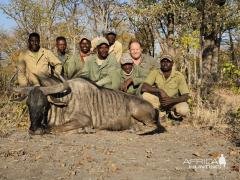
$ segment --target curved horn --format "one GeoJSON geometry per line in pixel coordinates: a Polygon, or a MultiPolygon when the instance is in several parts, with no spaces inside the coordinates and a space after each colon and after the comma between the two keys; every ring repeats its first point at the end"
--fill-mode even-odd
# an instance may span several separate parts
{"type": "Polygon", "coordinates": [[[56,75],[62,82],[66,82],[66,81],[62,75],[55,71],[55,69],[52,69],[52,70],[56,75]]]}
{"type": "Polygon", "coordinates": [[[67,102],[60,101],[60,100],[49,95],[50,96],[47,96],[48,101],[53,104],[59,106],[67,106],[67,102]]]}
{"type": "Polygon", "coordinates": [[[28,95],[31,90],[33,90],[34,87],[16,87],[18,88],[14,87],[12,89],[14,92],[23,94],[28,95]]]}
{"type": "Polygon", "coordinates": [[[70,89],[69,84],[65,81],[66,82],[62,83],[59,84],[46,87],[41,87],[39,88],[45,95],[54,94],[65,91],[66,90],[70,89]]]}

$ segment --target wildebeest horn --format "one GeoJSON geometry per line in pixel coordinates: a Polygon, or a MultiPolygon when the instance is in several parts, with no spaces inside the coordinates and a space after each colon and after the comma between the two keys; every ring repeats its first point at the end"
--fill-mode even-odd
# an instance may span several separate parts
{"type": "MultiPolygon", "coordinates": [[[[62,92],[69,89],[69,86],[67,82],[66,81],[63,83],[58,83],[60,84],[44,87],[39,87],[40,90],[46,95],[53,94],[57,93],[62,92]]],[[[26,95],[28,95],[30,91],[34,89],[36,87],[19,87],[17,88],[12,88],[13,91],[19,93],[26,95]]]]}
{"type": "Polygon", "coordinates": [[[61,81],[64,82],[66,81],[62,75],[55,71],[55,69],[52,69],[52,70],[61,81]]]}
{"type": "Polygon", "coordinates": [[[63,102],[58,99],[53,97],[49,95],[50,96],[47,96],[48,101],[53,104],[60,106],[67,106],[67,102],[63,102]]]}
{"type": "Polygon", "coordinates": [[[44,87],[40,87],[40,90],[46,95],[53,94],[61,92],[65,92],[64,91],[69,89],[70,88],[67,82],[65,81],[66,82],[55,85],[44,87]]]}
{"type": "Polygon", "coordinates": [[[19,87],[17,88],[13,87],[12,90],[17,93],[22,93],[20,94],[28,95],[31,90],[33,90],[34,87],[19,87]]]}

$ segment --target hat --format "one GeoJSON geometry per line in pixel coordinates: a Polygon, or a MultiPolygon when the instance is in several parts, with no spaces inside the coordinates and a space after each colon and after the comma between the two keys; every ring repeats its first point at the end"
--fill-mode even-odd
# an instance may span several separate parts
{"type": "Polygon", "coordinates": [[[96,47],[102,44],[106,44],[109,45],[109,43],[107,39],[103,37],[100,37],[97,41],[95,45],[96,47]]]}
{"type": "Polygon", "coordinates": [[[107,30],[107,32],[106,30],[104,34],[107,35],[112,34],[117,35],[116,31],[112,30],[107,30]]]}
{"type": "Polygon", "coordinates": [[[83,41],[85,39],[89,41],[91,40],[86,36],[82,36],[81,35],[80,40],[79,42],[83,41]]]}
{"type": "Polygon", "coordinates": [[[120,61],[120,62],[122,65],[127,64],[132,64],[133,62],[133,61],[129,53],[124,53],[121,58],[120,61]]]}
{"type": "Polygon", "coordinates": [[[160,63],[163,59],[167,59],[172,62],[174,61],[174,60],[172,56],[168,54],[165,54],[161,56],[159,60],[160,60],[160,63]]]}

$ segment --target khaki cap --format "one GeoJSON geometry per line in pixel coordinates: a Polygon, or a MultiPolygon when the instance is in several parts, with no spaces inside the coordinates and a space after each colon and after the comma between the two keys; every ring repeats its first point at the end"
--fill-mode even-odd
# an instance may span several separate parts
{"type": "Polygon", "coordinates": [[[120,61],[120,62],[122,65],[127,64],[132,64],[133,62],[133,61],[129,53],[124,53],[121,58],[120,61]]]}
{"type": "Polygon", "coordinates": [[[172,56],[168,54],[165,54],[161,56],[159,60],[160,61],[162,61],[164,59],[168,59],[170,61],[174,61],[173,57],[172,56]]]}

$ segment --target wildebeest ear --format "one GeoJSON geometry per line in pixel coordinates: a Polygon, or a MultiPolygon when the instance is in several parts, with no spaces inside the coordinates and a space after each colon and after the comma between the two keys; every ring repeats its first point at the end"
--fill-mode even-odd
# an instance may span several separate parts
{"type": "Polygon", "coordinates": [[[29,95],[29,92],[34,88],[32,87],[15,87],[11,88],[11,91],[18,93],[19,93],[20,96],[16,97],[16,98],[14,97],[9,100],[12,102],[19,102],[25,100],[28,95],[29,95]]]}
{"type": "Polygon", "coordinates": [[[25,96],[21,96],[16,98],[10,99],[11,102],[20,102],[26,99],[27,95],[23,95],[25,96]]]}
{"type": "Polygon", "coordinates": [[[52,104],[59,106],[67,106],[67,102],[63,102],[59,100],[58,99],[53,97],[49,95],[50,96],[47,96],[48,101],[52,104]]]}

